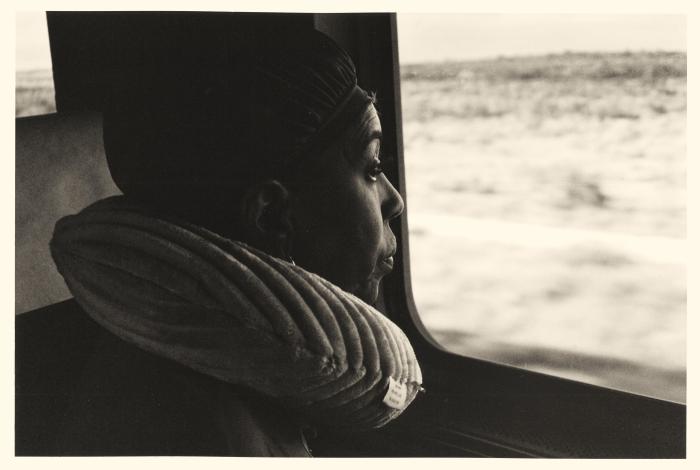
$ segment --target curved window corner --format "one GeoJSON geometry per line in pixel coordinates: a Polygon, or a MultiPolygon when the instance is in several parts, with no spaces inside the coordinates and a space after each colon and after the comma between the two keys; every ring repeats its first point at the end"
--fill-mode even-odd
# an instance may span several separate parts
{"type": "Polygon", "coordinates": [[[422,322],[435,340],[451,352],[610,388],[681,403],[686,397],[686,201],[685,191],[686,87],[685,16],[675,15],[397,15],[400,66],[403,137],[413,296],[422,322]]]}
{"type": "Polygon", "coordinates": [[[45,12],[16,12],[16,30],[15,117],[25,117],[52,113],[56,111],[55,94],[53,78],[46,16],[45,12]]]}

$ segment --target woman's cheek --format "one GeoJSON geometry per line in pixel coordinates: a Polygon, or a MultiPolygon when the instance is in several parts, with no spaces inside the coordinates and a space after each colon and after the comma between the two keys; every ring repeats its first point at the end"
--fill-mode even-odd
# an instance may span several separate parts
{"type": "Polygon", "coordinates": [[[359,237],[362,241],[360,249],[361,253],[360,257],[364,262],[364,274],[368,277],[374,272],[376,265],[382,254],[381,251],[383,242],[384,226],[380,210],[375,203],[375,200],[371,194],[366,194],[362,197],[361,204],[357,205],[362,209],[358,216],[358,227],[361,233],[359,237]]]}

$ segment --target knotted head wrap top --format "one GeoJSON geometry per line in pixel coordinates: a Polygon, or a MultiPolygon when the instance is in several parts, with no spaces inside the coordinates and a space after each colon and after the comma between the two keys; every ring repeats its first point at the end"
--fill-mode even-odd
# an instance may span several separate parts
{"type": "Polygon", "coordinates": [[[231,34],[216,45],[221,54],[208,54],[193,66],[190,59],[185,67],[174,57],[154,65],[155,70],[115,85],[115,98],[104,112],[104,140],[107,159],[113,179],[124,194],[144,202],[181,201],[183,193],[191,196],[229,194],[263,178],[277,178],[283,180],[304,162],[316,157],[334,141],[340,139],[373,99],[358,86],[355,67],[348,54],[324,34],[314,30],[300,30],[261,37],[231,34]]]}
{"type": "Polygon", "coordinates": [[[55,263],[79,305],[99,324],[127,342],[225,382],[244,385],[273,398],[303,416],[309,423],[352,429],[378,428],[400,414],[414,399],[422,381],[421,371],[409,341],[399,328],[371,306],[319,276],[239,242],[235,242],[188,223],[157,217],[117,196],[97,203],[77,214],[58,221],[50,247],[55,263]]]}

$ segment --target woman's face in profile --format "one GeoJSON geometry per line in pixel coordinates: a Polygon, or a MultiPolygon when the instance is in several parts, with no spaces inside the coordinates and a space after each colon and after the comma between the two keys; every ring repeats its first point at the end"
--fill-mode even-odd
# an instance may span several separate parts
{"type": "Polygon", "coordinates": [[[371,303],[377,299],[380,280],[393,269],[393,256],[396,250],[396,240],[388,222],[402,213],[404,205],[400,195],[382,172],[380,156],[381,126],[375,107],[370,104],[355,127],[304,169],[301,186],[296,190],[292,210],[294,237],[292,253],[297,264],[324,277],[344,289],[371,303]]]}

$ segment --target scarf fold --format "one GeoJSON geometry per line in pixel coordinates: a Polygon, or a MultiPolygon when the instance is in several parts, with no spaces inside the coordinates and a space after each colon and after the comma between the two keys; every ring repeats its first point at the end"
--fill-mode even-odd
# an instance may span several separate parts
{"type": "Polygon", "coordinates": [[[129,343],[226,382],[244,385],[275,398],[313,423],[360,429],[380,427],[400,414],[414,399],[422,381],[420,368],[408,339],[396,325],[372,307],[319,276],[249,246],[219,236],[203,228],[177,221],[159,218],[119,197],[99,201],[76,215],[63,218],[57,223],[50,247],[56,265],[77,302],[99,324],[129,343]]]}

